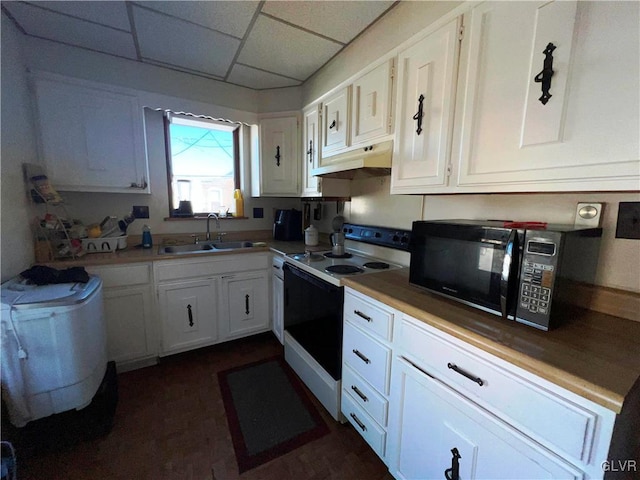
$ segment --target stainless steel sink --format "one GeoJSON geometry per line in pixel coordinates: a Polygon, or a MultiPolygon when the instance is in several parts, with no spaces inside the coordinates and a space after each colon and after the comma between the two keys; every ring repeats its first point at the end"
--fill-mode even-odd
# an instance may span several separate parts
{"type": "Polygon", "coordinates": [[[219,241],[215,242],[181,245],[160,247],[158,253],[161,254],[182,254],[205,253],[211,253],[217,250],[225,250],[249,248],[253,246],[253,243],[249,241],[232,241],[226,242],[219,241]]]}

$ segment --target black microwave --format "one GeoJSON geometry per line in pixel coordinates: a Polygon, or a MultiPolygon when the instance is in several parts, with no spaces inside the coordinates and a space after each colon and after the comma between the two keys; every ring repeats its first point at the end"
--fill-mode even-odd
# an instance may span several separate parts
{"type": "Polygon", "coordinates": [[[410,243],[410,283],[467,304],[512,320],[546,330],[555,326],[562,315],[560,306],[568,304],[566,287],[572,282],[593,283],[597,264],[602,229],[532,223],[465,220],[413,221],[410,243]]]}

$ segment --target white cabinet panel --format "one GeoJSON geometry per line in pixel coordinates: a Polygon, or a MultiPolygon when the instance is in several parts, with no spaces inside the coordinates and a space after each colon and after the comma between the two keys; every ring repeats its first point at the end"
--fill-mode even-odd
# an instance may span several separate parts
{"type": "Polygon", "coordinates": [[[487,2],[473,8],[466,19],[458,94],[458,132],[453,148],[453,163],[460,166],[457,175],[458,191],[545,191],[638,189],[640,185],[640,118],[638,111],[640,95],[640,5],[636,2],[576,2],[546,2],[487,2]],[[534,80],[543,69],[544,49],[548,43],[553,43],[553,71],[548,102],[543,105],[539,100],[542,85],[534,80]]]}
{"type": "Polygon", "coordinates": [[[222,335],[225,339],[268,330],[269,326],[269,314],[268,283],[267,271],[256,271],[222,277],[223,313],[220,326],[222,335]]]}
{"type": "Polygon", "coordinates": [[[187,350],[214,343],[217,338],[217,279],[203,279],[159,286],[158,291],[160,311],[162,319],[162,354],[168,354],[187,350]]]}
{"type": "Polygon", "coordinates": [[[377,137],[390,133],[391,98],[393,61],[389,60],[369,71],[354,81],[352,88],[352,102],[351,143],[355,145],[366,142],[377,137]]]}
{"type": "Polygon", "coordinates": [[[430,190],[448,186],[448,171],[453,124],[454,100],[459,47],[459,29],[460,19],[456,19],[400,53],[398,59],[398,91],[396,101],[396,140],[394,144],[391,185],[391,193],[422,193],[427,186],[430,190]]]}
{"type": "Polygon", "coordinates": [[[298,116],[287,116],[286,117],[260,118],[260,153],[259,164],[252,169],[257,178],[252,178],[254,196],[299,196],[299,175],[300,169],[298,127],[298,116]]]}
{"type": "Polygon", "coordinates": [[[351,87],[349,86],[340,90],[323,100],[322,115],[322,158],[320,162],[320,167],[329,164],[331,160],[326,158],[327,156],[345,148],[350,144],[349,133],[350,126],[349,109],[351,87]]]}
{"type": "Polygon", "coordinates": [[[313,105],[303,111],[303,142],[302,146],[303,154],[303,170],[303,175],[302,196],[318,196],[320,193],[319,178],[311,174],[311,170],[318,167],[320,143],[319,145],[319,113],[317,105],[313,105]]]}
{"type": "Polygon", "coordinates": [[[272,278],[272,330],[282,345],[284,342],[284,284],[283,279],[274,275],[272,278]]]}
{"type": "Polygon", "coordinates": [[[552,453],[540,447],[495,417],[404,360],[398,359],[394,365],[393,401],[398,403],[389,429],[390,461],[392,474],[399,479],[445,478],[447,470],[451,476],[457,462],[461,479],[573,479],[584,478],[581,472],[552,453]],[[454,450],[459,458],[454,462],[454,450]]]}
{"type": "Polygon", "coordinates": [[[149,176],[143,137],[143,111],[135,95],[122,92],[113,87],[54,75],[38,74],[33,77],[41,155],[51,183],[61,190],[101,192],[149,193],[148,180],[149,176]]]}

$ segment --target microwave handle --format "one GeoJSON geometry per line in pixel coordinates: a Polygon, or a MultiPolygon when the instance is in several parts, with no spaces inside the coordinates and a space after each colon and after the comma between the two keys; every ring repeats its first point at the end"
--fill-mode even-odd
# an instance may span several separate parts
{"type": "Polygon", "coordinates": [[[517,270],[519,263],[519,238],[517,229],[512,229],[509,236],[505,249],[500,286],[500,298],[501,314],[504,319],[508,319],[509,307],[513,304],[512,300],[514,284],[518,281],[517,270]]]}

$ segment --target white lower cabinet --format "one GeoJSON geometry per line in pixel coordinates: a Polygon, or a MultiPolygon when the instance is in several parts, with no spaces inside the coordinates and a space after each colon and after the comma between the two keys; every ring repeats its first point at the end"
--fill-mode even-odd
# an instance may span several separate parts
{"type": "Polygon", "coordinates": [[[222,276],[221,282],[223,301],[223,311],[220,325],[221,333],[225,339],[238,337],[269,330],[268,276],[266,271],[256,271],[222,276]]]}
{"type": "Polygon", "coordinates": [[[538,445],[496,417],[400,357],[394,364],[393,400],[396,417],[391,432],[390,444],[393,451],[391,463],[392,472],[397,479],[524,479],[573,479],[584,478],[581,472],[551,452],[538,445]]]}
{"type": "Polygon", "coordinates": [[[156,363],[157,349],[157,326],[153,314],[153,290],[150,263],[110,266],[86,266],[88,273],[99,276],[103,282],[104,309],[107,334],[107,345],[108,359],[116,362],[118,371],[121,372],[156,363]]]}
{"type": "Polygon", "coordinates": [[[162,322],[162,354],[175,353],[214,343],[217,339],[217,279],[202,279],[158,286],[159,304],[162,322]]]}
{"type": "Polygon", "coordinates": [[[283,257],[278,256],[274,256],[272,263],[273,269],[272,277],[271,294],[272,331],[281,343],[284,344],[284,280],[282,268],[284,261],[283,257]]]}

